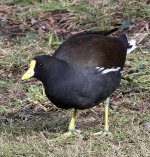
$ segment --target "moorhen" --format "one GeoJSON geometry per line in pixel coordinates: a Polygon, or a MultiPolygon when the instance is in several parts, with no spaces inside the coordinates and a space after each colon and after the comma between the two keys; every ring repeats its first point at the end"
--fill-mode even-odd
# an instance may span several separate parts
{"type": "MultiPolygon", "coordinates": [[[[115,28],[109,31],[95,32],[85,32],[74,35],[62,43],[52,56],[46,55],[37,56],[32,60],[29,68],[27,72],[23,75],[22,80],[28,79],[31,77],[35,77],[43,83],[45,90],[45,92],[50,101],[58,107],[65,109],[69,109],[73,108],[74,112],[69,125],[69,130],[71,131],[75,130],[75,121],[77,110],[82,110],[87,109],[93,107],[97,105],[102,101],[109,97],[117,88],[120,84],[121,76],[121,72],[123,69],[125,63],[127,52],[132,51],[136,47],[134,39],[129,43],[126,35],[124,34],[116,37],[108,35],[119,29],[115,28]]],[[[108,102],[105,105],[105,131],[108,131],[108,102]]]]}

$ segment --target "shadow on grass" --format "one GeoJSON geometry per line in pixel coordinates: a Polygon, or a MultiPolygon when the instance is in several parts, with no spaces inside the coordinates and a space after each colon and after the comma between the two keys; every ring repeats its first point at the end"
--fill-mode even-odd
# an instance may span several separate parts
{"type": "MultiPolygon", "coordinates": [[[[70,119],[72,112],[71,110],[63,110],[55,108],[53,108],[46,112],[45,111],[39,112],[34,112],[30,109],[17,111],[18,112],[13,112],[6,115],[2,115],[0,125],[0,132],[5,132],[15,134],[13,135],[28,134],[35,132],[46,131],[53,134],[57,133],[58,134],[62,134],[66,132],[67,132],[67,130],[70,119]]],[[[98,107],[97,109],[93,111],[94,110],[79,111],[76,122],[77,128],[77,129],[86,130],[90,130],[93,128],[100,127],[100,122],[102,118],[102,115],[98,107]]]]}

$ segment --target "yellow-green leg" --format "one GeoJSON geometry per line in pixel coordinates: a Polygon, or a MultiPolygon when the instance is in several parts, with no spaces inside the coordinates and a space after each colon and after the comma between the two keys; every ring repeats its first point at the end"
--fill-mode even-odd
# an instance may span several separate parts
{"type": "Polygon", "coordinates": [[[103,135],[103,136],[107,135],[111,135],[111,133],[109,131],[108,118],[109,110],[110,98],[107,98],[105,102],[104,103],[105,107],[104,112],[104,131],[102,131],[92,134],[95,135],[103,135]]]}
{"type": "Polygon", "coordinates": [[[77,110],[75,108],[74,111],[70,121],[68,130],[70,131],[74,131],[75,129],[75,122],[77,114],[77,110]]]}
{"type": "Polygon", "coordinates": [[[76,130],[75,127],[75,122],[77,114],[77,110],[75,108],[69,124],[68,131],[69,132],[65,133],[65,136],[71,136],[72,134],[75,135],[80,135],[81,137],[80,132],[80,130],[76,130]]]}
{"type": "Polygon", "coordinates": [[[108,118],[109,108],[110,98],[107,98],[105,102],[105,108],[104,113],[105,111],[104,120],[104,131],[108,132],[109,131],[108,118]]]}
{"type": "Polygon", "coordinates": [[[64,140],[64,139],[69,137],[73,135],[77,135],[81,137],[83,136],[81,134],[80,136],[80,131],[75,129],[75,122],[77,114],[77,110],[75,109],[74,108],[73,114],[70,121],[68,129],[68,133],[67,131],[64,135],[63,133],[63,136],[59,137],[56,138],[51,140],[52,141],[57,141],[64,140]]]}

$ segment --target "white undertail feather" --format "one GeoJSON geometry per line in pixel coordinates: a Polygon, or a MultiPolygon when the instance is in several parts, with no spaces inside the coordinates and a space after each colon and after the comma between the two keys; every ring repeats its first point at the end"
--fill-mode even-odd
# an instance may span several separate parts
{"type": "Polygon", "coordinates": [[[131,52],[137,48],[136,44],[136,40],[132,39],[134,40],[129,41],[129,45],[133,47],[127,49],[127,54],[131,53],[131,52]]]}

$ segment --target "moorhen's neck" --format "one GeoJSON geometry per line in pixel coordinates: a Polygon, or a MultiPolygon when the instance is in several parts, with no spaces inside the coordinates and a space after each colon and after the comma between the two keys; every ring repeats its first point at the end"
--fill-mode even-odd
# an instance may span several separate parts
{"type": "Polygon", "coordinates": [[[45,87],[46,86],[50,86],[50,84],[54,84],[58,82],[56,81],[65,80],[66,80],[70,77],[68,76],[72,76],[73,75],[73,71],[74,71],[72,67],[66,62],[62,60],[58,59],[54,57],[52,57],[50,62],[51,62],[45,70],[44,72],[43,70],[42,78],[40,78],[40,82],[41,80],[45,87]]]}

